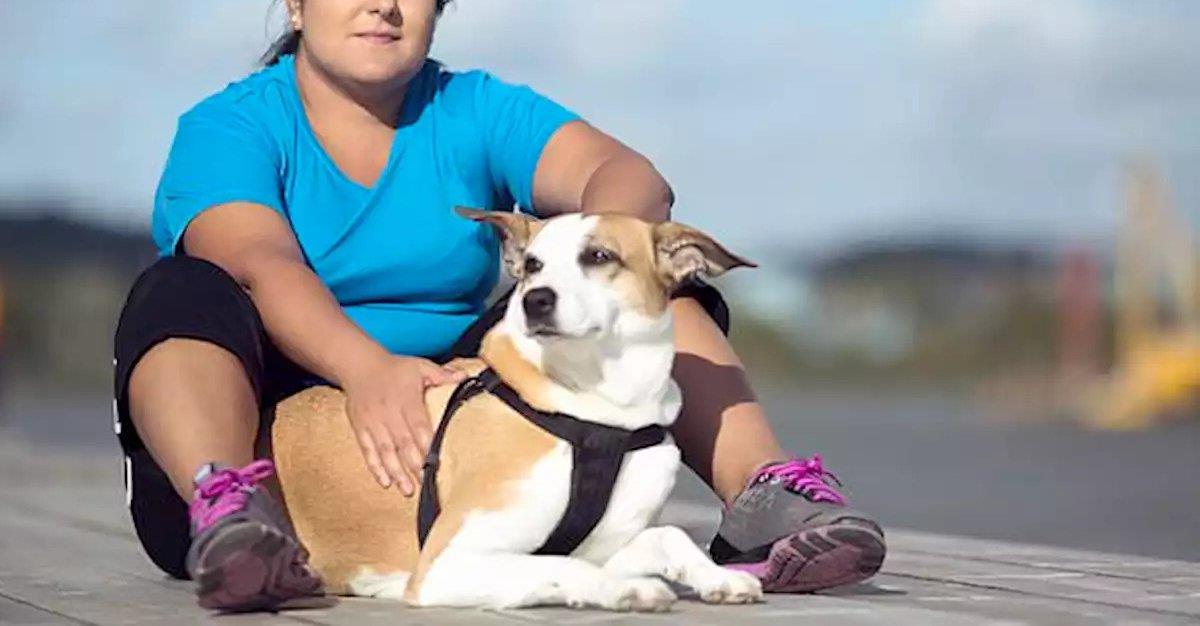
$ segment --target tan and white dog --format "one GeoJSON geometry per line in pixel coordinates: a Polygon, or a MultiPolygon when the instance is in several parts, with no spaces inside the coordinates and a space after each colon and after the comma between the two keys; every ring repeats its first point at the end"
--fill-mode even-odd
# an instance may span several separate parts
{"type": "MultiPolygon", "coordinates": [[[[609,505],[597,526],[569,556],[532,556],[561,518],[567,503],[572,464],[571,445],[532,424],[491,394],[477,395],[458,409],[447,429],[436,479],[442,508],[423,548],[419,548],[416,529],[417,498],[382,489],[365,467],[344,411],[344,396],[333,388],[317,386],[280,403],[273,431],[273,448],[286,507],[313,565],[333,593],[401,599],[418,606],[466,606],[500,608],[549,605],[627,610],[665,610],[677,599],[663,579],[689,587],[705,602],[744,603],[762,599],[757,578],[717,566],[680,528],[650,527],[672,489],[681,455],[669,436],[660,444],[628,453],[620,469],[609,505]]],[[[489,366],[536,410],[565,412],[587,421],[629,429],[674,423],[681,406],[680,390],[670,376],[675,353],[669,294],[680,282],[696,274],[714,277],[733,267],[750,265],[695,229],[673,222],[653,224],[627,216],[570,214],[539,222],[517,213],[459,209],[461,215],[497,226],[502,236],[505,265],[518,282],[503,319],[484,338],[479,359],[456,360],[450,365],[474,374],[489,366]]],[[[429,390],[426,399],[430,416],[439,419],[453,389],[446,386],[429,390]]]]}

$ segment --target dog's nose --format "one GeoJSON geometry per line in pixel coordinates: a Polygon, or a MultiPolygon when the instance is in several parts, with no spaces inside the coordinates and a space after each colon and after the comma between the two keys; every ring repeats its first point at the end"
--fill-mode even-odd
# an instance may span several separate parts
{"type": "Polygon", "coordinates": [[[531,290],[526,293],[523,299],[523,306],[527,320],[536,321],[541,321],[546,319],[553,313],[556,302],[556,294],[551,288],[545,287],[540,287],[531,290]]]}

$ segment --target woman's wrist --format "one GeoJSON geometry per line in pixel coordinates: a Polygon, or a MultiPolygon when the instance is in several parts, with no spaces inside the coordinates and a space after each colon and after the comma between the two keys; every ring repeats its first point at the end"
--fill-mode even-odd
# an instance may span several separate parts
{"type": "Polygon", "coordinates": [[[356,381],[366,376],[369,372],[376,371],[391,359],[393,355],[380,345],[368,338],[362,347],[355,350],[333,364],[331,381],[344,390],[356,381]]]}

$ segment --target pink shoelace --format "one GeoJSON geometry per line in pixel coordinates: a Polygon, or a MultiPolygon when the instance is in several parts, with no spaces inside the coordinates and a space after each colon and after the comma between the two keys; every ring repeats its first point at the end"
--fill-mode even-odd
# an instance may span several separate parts
{"type": "Polygon", "coordinates": [[[196,487],[195,496],[189,508],[189,515],[197,527],[195,533],[200,533],[227,515],[244,509],[250,494],[259,482],[271,476],[274,472],[273,462],[266,460],[257,460],[240,469],[229,468],[216,470],[202,480],[196,487]]]}
{"type": "Polygon", "coordinates": [[[755,478],[756,483],[777,480],[785,484],[788,489],[801,494],[813,502],[822,501],[845,505],[845,498],[826,482],[827,476],[840,486],[840,481],[822,465],[820,455],[814,454],[810,459],[795,458],[785,462],[768,466],[759,471],[755,478]]]}

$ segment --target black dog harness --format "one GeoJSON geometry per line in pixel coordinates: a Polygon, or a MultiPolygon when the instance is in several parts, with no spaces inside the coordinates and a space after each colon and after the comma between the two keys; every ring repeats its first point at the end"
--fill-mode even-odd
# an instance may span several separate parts
{"type": "Polygon", "coordinates": [[[580,545],[599,522],[607,507],[624,456],[629,452],[663,443],[667,431],[663,426],[653,425],[634,430],[630,430],[587,422],[563,413],[547,413],[536,410],[524,401],[490,368],[460,383],[451,396],[433,439],[426,459],[418,512],[418,541],[422,547],[441,509],[436,481],[442,442],[451,417],[462,404],[480,393],[491,393],[543,430],[571,444],[573,461],[568,504],[563,516],[541,547],[533,554],[546,555],[567,555],[580,545]]]}

